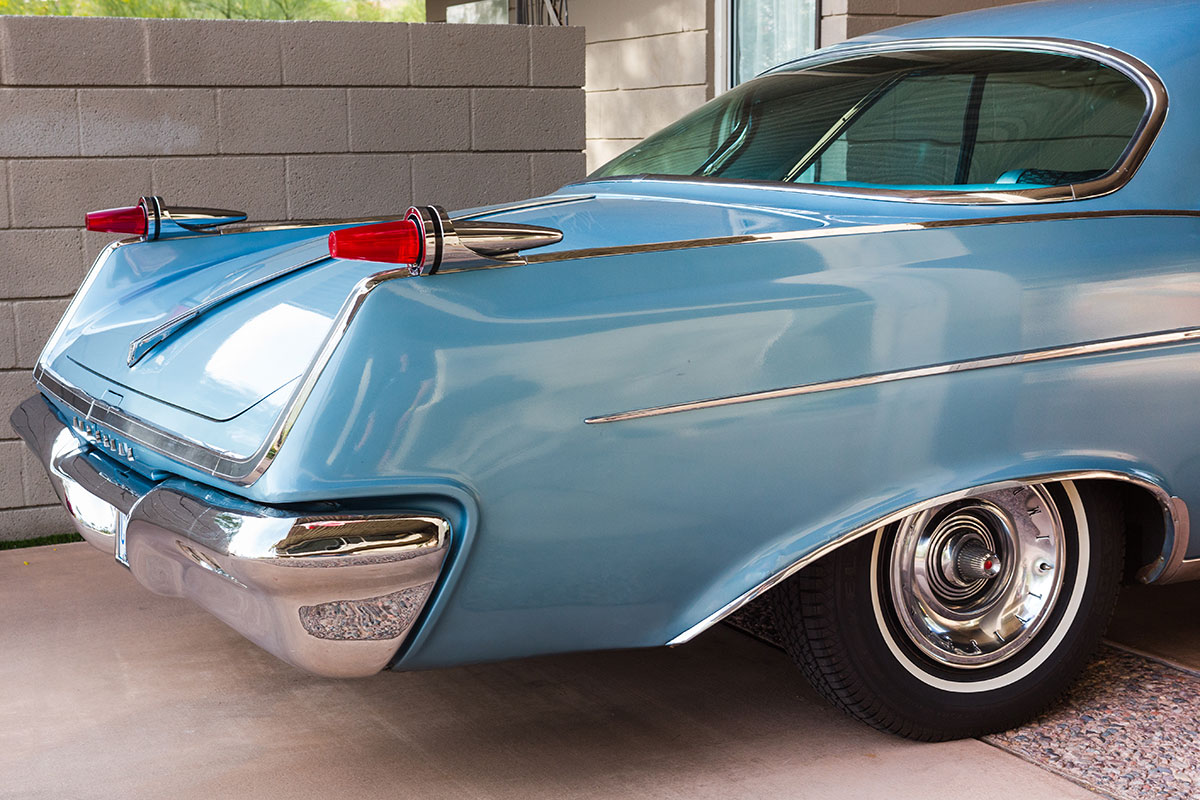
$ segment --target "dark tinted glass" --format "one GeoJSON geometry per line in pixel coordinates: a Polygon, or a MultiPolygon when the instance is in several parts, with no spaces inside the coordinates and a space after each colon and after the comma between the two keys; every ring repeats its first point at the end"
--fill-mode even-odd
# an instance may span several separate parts
{"type": "Polygon", "coordinates": [[[874,56],[756,79],[714,100],[600,168],[591,177],[658,174],[892,188],[997,189],[1068,184],[1096,178],[1114,168],[1137,131],[1147,106],[1143,91],[1124,74],[1086,58],[1034,53],[974,51],[931,51],[874,56]]]}

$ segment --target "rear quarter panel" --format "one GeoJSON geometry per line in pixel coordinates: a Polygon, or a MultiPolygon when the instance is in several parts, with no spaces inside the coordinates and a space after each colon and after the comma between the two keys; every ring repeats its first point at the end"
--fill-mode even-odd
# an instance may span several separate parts
{"type": "Polygon", "coordinates": [[[917,501],[975,484],[1060,470],[1110,468],[1150,478],[1198,508],[1200,480],[1195,434],[1199,430],[1200,348],[1190,345],[981,370],[601,425],[585,425],[583,419],[607,413],[1200,324],[1199,221],[1187,218],[1118,218],[983,225],[625,255],[386,282],[366,302],[272,467],[246,494],[273,502],[361,496],[457,493],[478,509],[459,532],[453,563],[398,666],[423,667],[566,650],[659,645],[839,534],[917,501]]]}

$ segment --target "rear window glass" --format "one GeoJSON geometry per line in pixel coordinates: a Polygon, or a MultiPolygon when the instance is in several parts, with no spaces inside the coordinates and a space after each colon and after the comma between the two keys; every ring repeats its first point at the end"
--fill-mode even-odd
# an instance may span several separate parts
{"type": "Polygon", "coordinates": [[[884,54],[760,77],[714,100],[600,168],[591,178],[654,174],[869,188],[998,191],[1079,183],[1101,177],[1118,165],[1147,112],[1147,98],[1141,88],[1123,73],[1087,58],[1040,53],[970,50],[884,54]]]}

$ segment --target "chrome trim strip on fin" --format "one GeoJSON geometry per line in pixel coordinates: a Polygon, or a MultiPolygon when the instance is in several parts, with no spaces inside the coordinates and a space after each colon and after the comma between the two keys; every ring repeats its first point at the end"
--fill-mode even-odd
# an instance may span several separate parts
{"type": "Polygon", "coordinates": [[[473,220],[494,215],[532,209],[585,201],[595,199],[596,195],[592,194],[581,194],[579,195],[554,195],[538,200],[533,200],[480,210],[474,210],[456,217],[457,220],[473,220]]]}
{"type": "MultiPolygon", "coordinates": [[[[1172,526],[1182,519],[1182,527],[1168,531],[1168,541],[1175,542],[1187,540],[1186,507],[1181,499],[1172,496],[1159,485],[1147,479],[1109,470],[1083,470],[1044,474],[980,485],[948,493],[906,506],[871,522],[857,527],[827,542],[783,569],[777,572],[668,641],[667,646],[684,644],[808,566],[842,546],[860,537],[871,533],[921,511],[954,502],[979,493],[1044,483],[1095,479],[1114,480],[1132,484],[1152,493],[1164,512],[1164,524],[1172,526]],[[1180,508],[1184,509],[1182,517],[1177,514],[1180,508]]],[[[1187,562],[1190,578],[1200,578],[1200,573],[1191,573],[1191,565],[1200,565],[1200,559],[1187,562]]]]}
{"type": "Polygon", "coordinates": [[[747,234],[625,245],[557,251],[526,256],[525,261],[531,264],[645,253],[661,252],[753,243],[788,241],[845,236],[859,234],[922,230],[929,226],[921,221],[872,225],[852,225],[796,231],[783,231],[771,233],[747,234]]]}
{"type": "Polygon", "coordinates": [[[1200,218],[1200,211],[1168,209],[1133,209],[1127,210],[1058,212],[939,220],[933,220],[867,225],[849,225],[792,231],[733,235],[559,251],[525,256],[526,263],[532,264],[656,252],[662,252],[754,243],[794,241],[877,233],[885,233],[1006,224],[1016,224],[1040,221],[1066,221],[1131,217],[1200,218]]]}
{"type": "Polygon", "coordinates": [[[1200,327],[1163,332],[991,356],[982,358],[865,375],[843,379],[646,408],[586,418],[585,424],[604,424],[712,408],[868,386],[959,372],[1140,349],[1177,344],[1200,339],[1200,327]]]}

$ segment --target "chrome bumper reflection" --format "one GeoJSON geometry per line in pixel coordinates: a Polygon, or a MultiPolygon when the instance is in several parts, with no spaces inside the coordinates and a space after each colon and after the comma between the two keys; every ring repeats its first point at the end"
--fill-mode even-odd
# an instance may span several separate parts
{"type": "Polygon", "coordinates": [[[439,516],[424,514],[350,516],[300,514],[264,506],[180,479],[154,483],[93,450],[64,424],[39,394],[23,402],[12,415],[12,425],[41,460],[61,501],[70,513],[76,529],[89,543],[125,562],[137,580],[156,593],[189,598],[263,648],[302,669],[324,676],[349,677],[371,675],[387,666],[423,608],[441,570],[450,540],[450,523],[439,516]]]}

